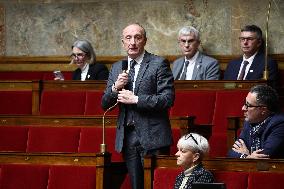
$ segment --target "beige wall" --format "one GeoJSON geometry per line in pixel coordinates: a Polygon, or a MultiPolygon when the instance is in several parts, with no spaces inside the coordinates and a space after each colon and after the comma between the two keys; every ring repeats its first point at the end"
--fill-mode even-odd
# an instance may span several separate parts
{"type": "MultiPolygon", "coordinates": [[[[90,40],[96,50],[97,56],[110,56],[125,55],[121,46],[120,35],[122,28],[128,23],[138,22],[144,26],[147,32],[148,38],[147,50],[160,55],[178,55],[179,51],[176,39],[178,29],[185,25],[192,25],[200,30],[202,43],[205,50],[208,54],[228,55],[240,53],[238,39],[240,28],[246,24],[257,24],[265,31],[268,0],[123,0],[93,0],[95,1],[79,0],[0,0],[0,51],[1,55],[14,56],[26,55],[33,56],[66,55],[70,54],[70,47],[77,38],[84,38],[90,40]]],[[[275,54],[284,54],[284,0],[272,0],[271,12],[269,26],[269,52],[275,54]]]]}

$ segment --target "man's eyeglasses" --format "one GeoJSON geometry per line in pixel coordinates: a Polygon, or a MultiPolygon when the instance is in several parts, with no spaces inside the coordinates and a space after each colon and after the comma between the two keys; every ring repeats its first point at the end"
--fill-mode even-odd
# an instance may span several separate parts
{"type": "Polygon", "coordinates": [[[253,107],[265,107],[267,106],[261,105],[252,105],[246,101],[245,101],[244,105],[245,109],[247,109],[253,107]]]}
{"type": "Polygon", "coordinates": [[[76,58],[80,58],[78,59],[84,58],[86,54],[84,53],[72,53],[71,56],[71,58],[75,59],[76,58]]]}
{"type": "Polygon", "coordinates": [[[180,43],[183,45],[187,44],[188,43],[190,45],[196,41],[195,39],[186,40],[182,39],[180,39],[179,42],[180,43]]]}
{"type": "Polygon", "coordinates": [[[256,39],[255,37],[239,37],[239,39],[241,42],[248,41],[252,41],[256,39]]]}
{"type": "Polygon", "coordinates": [[[186,140],[190,138],[194,139],[193,140],[196,144],[197,146],[198,144],[198,143],[196,139],[195,139],[191,133],[189,135],[188,133],[185,137],[185,141],[186,140]]]}

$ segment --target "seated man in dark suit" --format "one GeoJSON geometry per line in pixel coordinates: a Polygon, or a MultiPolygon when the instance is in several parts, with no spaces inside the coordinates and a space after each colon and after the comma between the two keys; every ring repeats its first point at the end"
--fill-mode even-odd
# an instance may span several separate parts
{"type": "Polygon", "coordinates": [[[205,55],[198,50],[200,43],[199,32],[193,27],[183,27],[179,32],[178,36],[178,40],[180,48],[184,56],[178,59],[173,62],[173,74],[175,80],[218,80],[220,76],[220,68],[217,60],[211,57],[205,55]]]}
{"type": "MultiPolygon", "coordinates": [[[[241,49],[244,53],[242,58],[229,62],[224,74],[224,80],[258,80],[263,78],[263,73],[265,69],[265,62],[264,43],[262,37],[262,33],[261,29],[257,26],[253,25],[248,25],[241,29],[241,34],[239,38],[240,42],[241,49]]],[[[269,72],[268,79],[272,81],[276,81],[278,73],[278,67],[276,62],[269,58],[268,63],[268,70],[269,72]]]]}
{"type": "Polygon", "coordinates": [[[262,158],[284,158],[284,115],[279,113],[279,102],[277,93],[274,89],[266,85],[257,85],[252,87],[246,98],[245,103],[242,108],[244,112],[245,120],[243,129],[239,137],[235,142],[232,148],[229,152],[229,157],[244,158],[251,158],[255,159],[262,158]]]}

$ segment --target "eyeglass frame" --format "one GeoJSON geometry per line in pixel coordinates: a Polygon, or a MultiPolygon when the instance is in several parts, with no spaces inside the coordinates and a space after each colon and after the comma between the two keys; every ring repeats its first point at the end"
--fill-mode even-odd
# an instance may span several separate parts
{"type": "Polygon", "coordinates": [[[185,140],[186,140],[190,138],[192,138],[196,145],[199,145],[197,141],[191,133],[190,133],[185,136],[185,140]]]}
{"type": "Polygon", "coordinates": [[[268,107],[264,105],[252,105],[246,101],[245,102],[243,105],[247,111],[248,108],[257,107],[268,107]]]}
{"type": "Polygon", "coordinates": [[[73,59],[77,59],[76,58],[80,59],[84,58],[87,54],[88,53],[73,53],[69,56],[73,59]]]}
{"type": "Polygon", "coordinates": [[[187,45],[185,44],[191,45],[198,40],[194,39],[191,39],[187,40],[179,39],[179,41],[178,42],[183,45],[187,45]]]}
{"type": "Polygon", "coordinates": [[[239,39],[242,43],[243,42],[246,40],[248,41],[252,41],[258,38],[254,37],[239,37],[239,39]]]}

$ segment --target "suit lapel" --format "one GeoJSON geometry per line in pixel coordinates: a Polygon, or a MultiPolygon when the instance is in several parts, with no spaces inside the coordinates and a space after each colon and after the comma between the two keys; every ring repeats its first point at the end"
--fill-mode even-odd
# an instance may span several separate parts
{"type": "Polygon", "coordinates": [[[143,59],[142,63],[141,61],[140,69],[139,69],[137,77],[135,83],[135,87],[134,94],[137,94],[137,92],[139,88],[140,84],[142,81],[142,79],[147,68],[148,68],[150,59],[150,54],[147,52],[145,52],[143,59]]]}
{"type": "Polygon", "coordinates": [[[262,66],[261,62],[263,61],[261,56],[260,55],[259,51],[254,58],[252,64],[249,69],[248,73],[245,79],[247,80],[253,78],[257,77],[254,75],[259,71],[257,70],[263,69],[262,66]],[[250,71],[252,70],[253,72],[250,71]]]}
{"type": "Polygon", "coordinates": [[[196,60],[196,61],[193,72],[191,80],[197,80],[197,75],[201,65],[202,65],[202,56],[203,56],[199,51],[199,54],[196,60]]]}
{"type": "Polygon", "coordinates": [[[184,58],[180,58],[176,64],[177,66],[175,77],[174,79],[177,80],[179,79],[181,72],[182,74],[182,69],[184,64],[185,58],[183,57],[184,58]]]}

